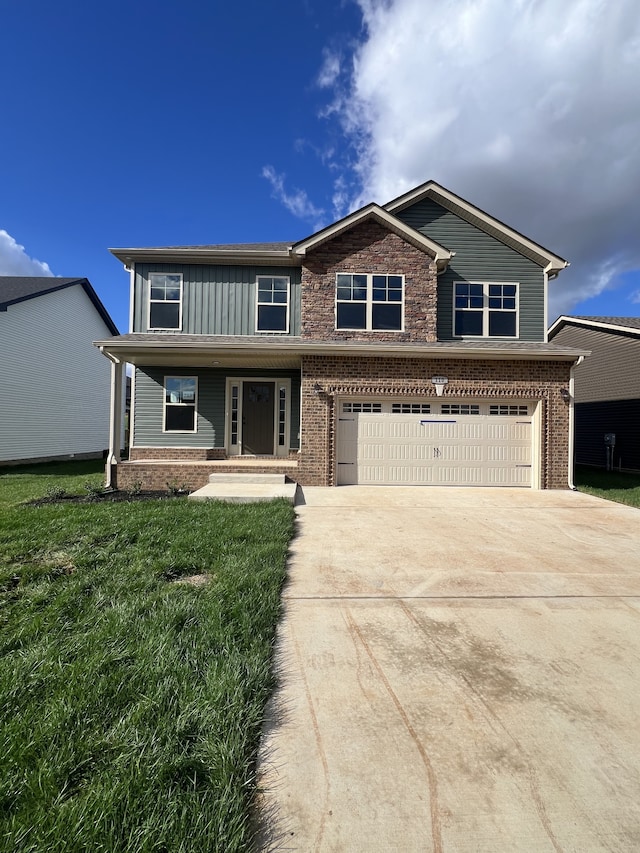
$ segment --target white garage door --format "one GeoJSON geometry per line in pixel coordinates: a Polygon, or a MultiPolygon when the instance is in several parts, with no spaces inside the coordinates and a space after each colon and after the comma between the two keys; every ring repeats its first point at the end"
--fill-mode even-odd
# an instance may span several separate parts
{"type": "Polygon", "coordinates": [[[535,404],[455,401],[403,402],[340,400],[339,405],[337,441],[337,477],[339,485],[356,484],[518,486],[532,486],[533,414],[535,404]]]}

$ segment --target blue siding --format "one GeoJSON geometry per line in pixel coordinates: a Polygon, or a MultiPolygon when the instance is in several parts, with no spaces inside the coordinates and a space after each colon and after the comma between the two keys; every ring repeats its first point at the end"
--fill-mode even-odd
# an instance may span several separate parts
{"type": "Polygon", "coordinates": [[[182,328],[174,333],[234,335],[255,335],[256,295],[256,280],[258,275],[273,275],[289,277],[291,283],[289,335],[300,335],[300,289],[301,269],[297,267],[227,266],[167,264],[136,264],[134,300],[134,332],[148,332],[148,281],[150,272],[181,273],[183,277],[183,317],[182,328]]]}
{"type": "Polygon", "coordinates": [[[225,393],[227,374],[234,377],[259,376],[268,379],[291,379],[291,448],[299,448],[300,414],[300,370],[261,370],[256,368],[236,369],[229,373],[221,370],[196,368],[149,368],[136,368],[134,414],[134,447],[164,447],[223,448],[225,437],[225,393]],[[163,433],[163,385],[165,376],[194,376],[198,377],[197,433],[163,433]]]}
{"type": "Polygon", "coordinates": [[[397,214],[399,218],[428,237],[456,253],[452,259],[447,271],[438,278],[438,340],[452,340],[453,285],[455,281],[519,282],[519,339],[527,341],[543,341],[545,337],[544,298],[544,275],[541,267],[511,248],[431,200],[423,200],[397,214]]]}

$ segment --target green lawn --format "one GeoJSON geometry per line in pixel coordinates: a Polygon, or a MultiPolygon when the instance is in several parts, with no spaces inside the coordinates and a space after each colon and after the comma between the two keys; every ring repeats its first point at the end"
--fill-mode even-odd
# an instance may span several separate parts
{"type": "Polygon", "coordinates": [[[602,469],[590,468],[586,466],[577,466],[575,480],[576,485],[579,490],[602,498],[640,508],[640,474],[625,473],[613,471],[609,472],[602,469]]]}
{"type": "Polygon", "coordinates": [[[101,483],[101,464],[75,463],[0,471],[0,849],[17,853],[179,851],[244,851],[252,849],[250,809],[255,787],[254,766],[264,705],[274,685],[271,660],[288,544],[293,532],[293,509],[285,502],[236,506],[171,499],[146,502],[27,505],[19,502],[56,491],[88,493],[84,483],[101,483]],[[175,580],[204,574],[208,580],[202,586],[175,580]]]}

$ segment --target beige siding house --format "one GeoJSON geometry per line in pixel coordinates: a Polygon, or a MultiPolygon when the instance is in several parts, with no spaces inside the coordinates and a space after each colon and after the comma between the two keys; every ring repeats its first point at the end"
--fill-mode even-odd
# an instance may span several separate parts
{"type": "Polygon", "coordinates": [[[558,345],[574,347],[591,352],[590,356],[575,369],[575,445],[576,463],[640,471],[640,317],[560,316],[549,330],[549,340],[558,345]]]}
{"type": "Polygon", "coordinates": [[[93,340],[106,334],[117,334],[117,329],[86,278],[20,277],[0,277],[0,386],[2,401],[0,408],[0,464],[79,456],[99,456],[108,448],[109,436],[110,376],[108,363],[92,345],[93,340]]]}

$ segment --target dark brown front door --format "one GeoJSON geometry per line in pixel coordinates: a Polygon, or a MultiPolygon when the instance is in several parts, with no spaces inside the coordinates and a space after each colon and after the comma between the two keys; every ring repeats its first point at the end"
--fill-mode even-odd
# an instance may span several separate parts
{"type": "Polygon", "coordinates": [[[243,454],[271,455],[274,453],[274,402],[275,382],[244,382],[243,387],[242,438],[243,454]]]}

